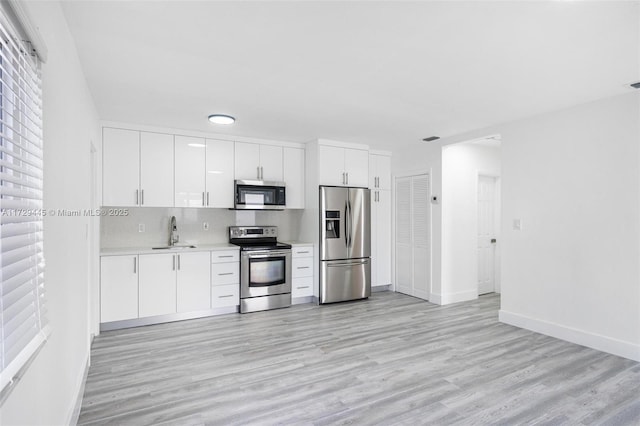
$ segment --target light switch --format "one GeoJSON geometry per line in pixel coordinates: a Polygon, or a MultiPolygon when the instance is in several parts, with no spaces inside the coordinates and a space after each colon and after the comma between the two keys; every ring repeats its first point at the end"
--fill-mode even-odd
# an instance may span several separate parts
{"type": "Polygon", "coordinates": [[[520,219],[514,219],[513,224],[513,229],[518,231],[522,230],[522,220],[520,219]]]}
{"type": "Polygon", "coordinates": [[[138,232],[142,233],[145,232],[145,223],[144,225],[143,223],[138,225],[138,232]]]}

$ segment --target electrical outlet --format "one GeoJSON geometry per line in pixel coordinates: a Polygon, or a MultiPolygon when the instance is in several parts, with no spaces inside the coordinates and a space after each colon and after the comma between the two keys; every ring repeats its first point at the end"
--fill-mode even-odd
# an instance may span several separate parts
{"type": "Polygon", "coordinates": [[[517,231],[521,231],[522,229],[522,220],[520,219],[514,219],[513,224],[513,229],[517,231]]]}
{"type": "Polygon", "coordinates": [[[142,223],[138,225],[138,232],[143,233],[141,232],[145,232],[145,224],[142,223]]]}
{"type": "Polygon", "coordinates": [[[209,229],[209,223],[207,222],[203,222],[203,230],[208,231],[209,229]]]}

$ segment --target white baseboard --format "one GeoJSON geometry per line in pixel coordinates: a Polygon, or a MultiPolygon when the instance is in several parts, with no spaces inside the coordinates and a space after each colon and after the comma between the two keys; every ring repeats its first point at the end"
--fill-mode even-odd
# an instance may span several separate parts
{"type": "Polygon", "coordinates": [[[90,352],[89,352],[85,363],[84,370],[80,377],[80,382],[77,386],[78,390],[75,404],[73,410],[70,414],[70,417],[68,423],[71,426],[75,426],[78,422],[82,404],[85,387],[89,369],[90,363],[90,352]]]}
{"type": "Polygon", "coordinates": [[[432,303],[440,305],[445,305],[449,304],[462,302],[477,299],[478,295],[476,289],[461,292],[440,294],[431,293],[429,300],[432,303]]]}
{"type": "Polygon", "coordinates": [[[371,286],[371,291],[372,293],[379,292],[390,291],[391,289],[391,284],[387,285],[371,286]]]}
{"type": "Polygon", "coordinates": [[[511,325],[546,335],[577,344],[608,353],[640,362],[640,345],[577,329],[545,321],[506,311],[500,309],[499,314],[499,321],[511,325]]]}

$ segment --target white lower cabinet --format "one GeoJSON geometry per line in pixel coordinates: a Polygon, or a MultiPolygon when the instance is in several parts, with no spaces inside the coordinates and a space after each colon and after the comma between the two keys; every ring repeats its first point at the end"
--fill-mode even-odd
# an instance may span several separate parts
{"type": "Polygon", "coordinates": [[[200,252],[101,256],[101,323],[129,320],[154,316],[207,310],[211,308],[211,252],[200,252]]]}
{"type": "Polygon", "coordinates": [[[313,296],[313,278],[314,266],[313,247],[310,245],[294,245],[292,249],[292,299],[313,296]]]}
{"type": "Polygon", "coordinates": [[[211,292],[212,296],[211,300],[212,308],[232,307],[239,305],[239,283],[234,284],[220,285],[215,285],[211,287],[212,291],[211,292]]]}
{"type": "Polygon", "coordinates": [[[210,299],[210,252],[195,252],[193,253],[179,254],[178,257],[176,288],[177,298],[177,312],[184,312],[204,310],[211,308],[210,299]]]}
{"type": "Polygon", "coordinates": [[[239,305],[240,291],[239,270],[240,272],[239,255],[239,249],[233,250],[224,250],[211,252],[211,308],[217,308],[234,307],[239,305]]]}
{"type": "Polygon", "coordinates": [[[101,257],[101,274],[100,293],[101,297],[100,302],[101,307],[100,320],[102,323],[132,319],[138,317],[138,255],[124,255],[122,256],[105,256],[101,257]]]}
{"type": "Polygon", "coordinates": [[[164,254],[158,254],[140,255],[139,290],[139,317],[144,317],[171,314],[176,313],[176,280],[177,254],[166,253],[164,254]]]}

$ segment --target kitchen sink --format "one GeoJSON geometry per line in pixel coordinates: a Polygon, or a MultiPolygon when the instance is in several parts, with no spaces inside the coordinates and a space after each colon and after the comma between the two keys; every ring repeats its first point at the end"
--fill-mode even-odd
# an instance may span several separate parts
{"type": "Polygon", "coordinates": [[[153,250],[173,250],[188,249],[192,249],[197,247],[194,245],[176,245],[174,246],[166,246],[156,247],[152,247],[153,250]]]}

